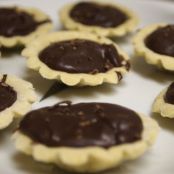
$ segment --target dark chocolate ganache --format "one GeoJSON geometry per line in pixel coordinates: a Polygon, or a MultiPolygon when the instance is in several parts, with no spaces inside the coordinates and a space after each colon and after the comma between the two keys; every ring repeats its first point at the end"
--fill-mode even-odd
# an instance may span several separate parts
{"type": "Polygon", "coordinates": [[[49,146],[53,147],[60,146],[83,147],[88,146],[97,146],[108,147],[121,144],[134,142],[140,140],[142,135],[143,127],[142,122],[139,116],[133,111],[118,105],[113,104],[101,103],[85,103],[73,104],[73,105],[69,102],[65,103],[60,103],[51,107],[47,107],[32,111],[27,114],[23,119],[20,124],[19,129],[22,133],[30,137],[34,141],[49,146]]]}
{"type": "Polygon", "coordinates": [[[17,98],[17,94],[15,90],[14,92],[14,89],[10,86],[5,83],[7,77],[5,74],[3,78],[0,82],[0,111],[2,111],[7,108],[11,106],[16,100],[17,98]]]}
{"type": "MultiPolygon", "coordinates": [[[[74,39],[75,40],[70,40],[53,43],[40,52],[39,57],[39,59],[49,67],[52,69],[71,73],[89,73],[94,74],[100,72],[105,72],[113,68],[114,67],[119,67],[123,66],[122,63],[123,62],[125,63],[124,59],[119,55],[114,45],[100,44],[96,42],[88,40],[74,39]]],[[[129,67],[127,61],[127,63],[123,65],[129,67]]]]}
{"type": "Polygon", "coordinates": [[[125,22],[128,18],[128,16],[123,12],[117,8],[110,5],[105,5],[89,2],[81,2],[74,6],[70,12],[70,17],[77,22],[87,25],[92,26],[98,26],[102,27],[107,28],[115,27],[125,22]]]}
{"type": "Polygon", "coordinates": [[[170,104],[174,104],[174,81],[168,88],[165,94],[164,98],[165,102],[170,104]]]}
{"type": "Polygon", "coordinates": [[[41,21],[39,22],[35,21],[34,17],[26,12],[22,11],[20,11],[16,8],[2,8],[1,6],[0,11],[0,35],[8,37],[17,36],[23,36],[28,34],[36,30],[36,28],[40,25],[44,23],[49,22],[49,20],[41,21]]]}
{"type": "Polygon", "coordinates": [[[167,25],[169,26],[161,27],[159,28],[152,33],[146,38],[145,43],[148,48],[155,52],[160,54],[174,57],[174,25],[167,25]]]}

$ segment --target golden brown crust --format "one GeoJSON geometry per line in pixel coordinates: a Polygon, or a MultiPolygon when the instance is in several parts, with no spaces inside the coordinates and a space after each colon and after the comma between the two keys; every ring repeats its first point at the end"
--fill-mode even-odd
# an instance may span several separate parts
{"type": "MultiPolygon", "coordinates": [[[[0,112],[0,129],[6,128],[13,120],[14,118],[22,116],[28,112],[31,108],[31,104],[35,101],[36,101],[36,95],[34,91],[33,87],[31,83],[27,82],[16,77],[11,75],[8,75],[5,83],[12,87],[16,91],[17,95],[17,99],[13,105],[0,112]]],[[[0,79],[2,79],[2,75],[0,75],[0,79]]]]}
{"type": "Polygon", "coordinates": [[[154,24],[146,27],[139,31],[134,38],[133,42],[135,50],[135,54],[139,57],[141,57],[145,58],[146,62],[150,64],[156,65],[157,67],[165,69],[170,71],[174,71],[174,58],[170,56],[163,55],[156,53],[148,48],[145,44],[144,40],[147,39],[145,38],[160,27],[165,26],[169,25],[168,24],[164,24],[160,23],[162,24],[154,24]]]}
{"type": "Polygon", "coordinates": [[[141,140],[133,143],[126,143],[128,144],[114,146],[107,149],[100,147],[88,147],[82,148],[60,147],[54,148],[48,147],[42,144],[38,144],[22,133],[23,132],[17,131],[14,135],[15,142],[16,144],[16,148],[20,151],[24,153],[32,156],[35,160],[47,163],[53,163],[62,168],[69,171],[82,172],[96,172],[104,170],[115,167],[122,162],[127,160],[131,160],[136,158],[143,154],[149,147],[149,146],[153,144],[155,140],[159,130],[159,128],[156,122],[150,118],[142,115],[141,116],[144,128],[143,132],[143,136],[141,140]]]}
{"type": "Polygon", "coordinates": [[[83,32],[67,31],[63,31],[59,32],[51,33],[39,38],[30,44],[23,50],[22,55],[28,58],[27,64],[29,68],[39,71],[39,72],[44,78],[51,79],[55,79],[60,81],[70,86],[76,86],[74,85],[82,86],[86,85],[93,86],[99,85],[105,82],[107,83],[111,83],[116,84],[119,82],[119,78],[116,73],[117,72],[121,74],[122,75],[126,73],[127,69],[126,65],[121,67],[112,68],[112,69],[104,73],[90,74],[80,73],[76,74],[76,73],[73,74],[65,72],[59,71],[54,70],[50,68],[42,62],[40,60],[38,56],[39,56],[40,51],[47,47],[50,43],[67,40],[74,39],[85,39],[94,41],[100,43],[109,44],[113,44],[116,48],[119,54],[123,57],[125,62],[127,62],[129,58],[128,57],[126,53],[113,42],[111,40],[88,33],[83,32]]]}
{"type": "Polygon", "coordinates": [[[60,12],[60,18],[65,28],[72,30],[77,30],[81,31],[90,32],[100,35],[105,36],[122,36],[134,30],[137,25],[139,20],[138,19],[137,15],[135,14],[130,10],[120,5],[116,4],[112,2],[100,1],[95,1],[96,3],[103,4],[112,5],[112,7],[114,7],[120,10],[128,16],[128,20],[127,20],[122,24],[119,25],[119,26],[112,28],[106,28],[95,26],[90,26],[79,23],[75,21],[71,18],[69,14],[71,10],[77,3],[67,4],[69,5],[64,6],[60,12]]]}
{"type": "MultiPolygon", "coordinates": [[[[44,34],[48,32],[53,28],[51,20],[50,22],[48,22],[38,26],[36,30],[27,35],[23,36],[16,36],[10,37],[0,36],[0,45],[4,47],[13,47],[17,45],[25,45],[29,43],[31,41],[37,37],[44,34]]],[[[50,18],[45,14],[41,11],[35,8],[31,8],[17,7],[15,5],[15,9],[17,9],[19,11],[23,11],[30,14],[34,17],[35,20],[39,22],[39,21],[50,20],[50,18]]],[[[6,8],[10,8],[8,7],[3,7],[6,8]]]]}

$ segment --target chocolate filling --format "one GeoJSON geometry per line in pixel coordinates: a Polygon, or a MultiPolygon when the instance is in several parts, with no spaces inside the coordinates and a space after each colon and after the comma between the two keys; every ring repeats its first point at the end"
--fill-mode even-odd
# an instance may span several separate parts
{"type": "Polygon", "coordinates": [[[49,22],[49,20],[40,21],[40,22],[35,21],[34,17],[27,13],[23,11],[19,11],[15,8],[0,8],[0,35],[8,37],[17,36],[23,36],[28,34],[36,30],[37,27],[42,24],[45,23],[49,22]]]}
{"type": "MultiPolygon", "coordinates": [[[[101,72],[105,72],[113,68],[114,67],[121,67],[123,62],[126,63],[123,59],[118,53],[114,45],[100,44],[96,42],[87,40],[74,39],[76,40],[72,40],[57,42],[50,45],[39,53],[39,59],[52,69],[71,73],[88,73],[95,74],[101,72]]],[[[128,63],[127,61],[125,67],[129,67],[128,63]]]]}
{"type": "Polygon", "coordinates": [[[5,83],[7,77],[5,74],[4,76],[0,83],[0,111],[2,111],[7,108],[11,106],[16,100],[17,98],[17,94],[13,89],[13,88],[5,83]]]}
{"type": "Polygon", "coordinates": [[[107,28],[115,27],[125,22],[128,18],[128,16],[124,13],[118,9],[109,5],[101,5],[96,3],[88,2],[81,2],[79,3],[73,7],[70,13],[71,18],[80,23],[87,25],[94,26],[98,26],[102,27],[107,28]]]}
{"type": "Polygon", "coordinates": [[[174,104],[174,81],[168,88],[164,97],[164,101],[167,103],[172,104],[174,104]]]}
{"type": "Polygon", "coordinates": [[[160,54],[174,57],[174,25],[167,25],[169,26],[161,27],[156,30],[146,38],[145,43],[147,47],[155,52],[160,54]]]}
{"type": "Polygon", "coordinates": [[[118,105],[103,103],[81,103],[72,105],[69,101],[66,103],[60,103],[51,107],[47,107],[32,111],[26,115],[23,119],[20,124],[19,129],[22,133],[28,136],[34,141],[49,146],[53,147],[62,146],[81,147],[90,146],[97,146],[108,147],[128,143],[134,142],[140,140],[142,136],[143,127],[142,122],[139,116],[133,111],[118,105]]]}

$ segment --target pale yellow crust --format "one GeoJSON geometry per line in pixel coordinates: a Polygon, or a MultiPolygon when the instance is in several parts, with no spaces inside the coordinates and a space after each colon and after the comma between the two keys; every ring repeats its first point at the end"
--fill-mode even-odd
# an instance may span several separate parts
{"type": "Polygon", "coordinates": [[[94,86],[99,85],[105,82],[108,83],[116,84],[120,81],[116,73],[117,72],[121,73],[121,75],[125,74],[127,71],[125,64],[128,60],[129,59],[126,53],[113,42],[110,40],[106,38],[94,35],[89,33],[72,31],[60,31],[62,32],[57,32],[48,34],[43,37],[40,37],[36,40],[32,42],[22,51],[22,55],[28,58],[27,60],[27,64],[29,68],[39,71],[39,72],[44,78],[51,79],[55,79],[60,81],[70,86],[76,86],[74,85],[82,86],[86,85],[90,86],[94,86]],[[113,44],[116,48],[118,52],[123,58],[123,66],[121,67],[112,68],[112,69],[104,73],[91,74],[79,73],[70,73],[59,71],[54,70],[50,68],[40,60],[38,56],[41,51],[52,43],[61,41],[70,40],[72,39],[84,39],[93,41],[104,44],[113,44]]]}
{"type": "Polygon", "coordinates": [[[174,71],[174,57],[170,57],[170,56],[163,55],[156,53],[148,48],[145,44],[145,42],[144,42],[148,35],[149,35],[160,27],[163,27],[169,25],[167,24],[154,24],[149,26],[148,26],[139,31],[136,35],[133,40],[134,47],[135,49],[135,55],[137,55],[139,57],[143,57],[146,61],[147,63],[155,65],[160,68],[162,68],[170,71],[174,71]]]}
{"type": "Polygon", "coordinates": [[[59,167],[69,171],[81,172],[85,173],[86,172],[96,172],[104,170],[118,166],[121,163],[128,160],[132,160],[140,156],[154,143],[156,138],[159,131],[159,128],[156,122],[150,118],[140,115],[142,120],[144,128],[142,138],[141,140],[133,143],[126,143],[128,144],[114,146],[107,149],[100,147],[90,147],[80,148],[62,147],[52,148],[35,142],[30,138],[25,135],[19,131],[16,132],[13,137],[15,141],[16,148],[20,151],[28,155],[31,155],[37,161],[56,164],[59,167]]]}
{"type": "Polygon", "coordinates": [[[116,27],[110,28],[106,28],[102,27],[85,25],[81,23],[77,22],[70,17],[70,14],[69,16],[71,9],[79,2],[75,3],[69,4],[63,7],[60,12],[60,19],[63,24],[65,28],[72,30],[78,30],[87,32],[91,32],[99,35],[106,36],[119,36],[117,37],[123,36],[128,33],[134,30],[137,25],[139,21],[137,15],[132,11],[120,5],[116,4],[112,2],[97,0],[99,1],[91,1],[102,5],[110,5],[120,10],[128,16],[128,19],[123,23],[116,27]]]}
{"type": "MultiPolygon", "coordinates": [[[[8,108],[0,112],[0,130],[6,128],[12,122],[14,118],[20,117],[26,114],[31,108],[31,104],[36,101],[36,95],[33,88],[32,84],[28,82],[11,75],[8,75],[5,83],[12,87],[16,92],[17,94],[17,100],[8,108]]],[[[2,75],[0,75],[0,79],[2,79],[2,75]]]]}
{"type": "MultiPolygon", "coordinates": [[[[27,35],[21,36],[15,36],[9,37],[1,36],[0,34],[0,45],[4,47],[13,47],[19,45],[25,45],[29,43],[31,41],[37,37],[46,33],[50,31],[53,27],[51,20],[50,22],[45,23],[38,26],[36,30],[27,35]]],[[[14,8],[18,10],[19,11],[23,11],[33,16],[35,20],[39,22],[39,21],[50,20],[50,18],[45,14],[41,11],[35,8],[28,8],[12,6],[6,7],[6,6],[3,8],[14,8]]]]}
{"type": "Polygon", "coordinates": [[[159,113],[162,117],[173,118],[174,118],[174,105],[172,104],[166,103],[164,99],[164,97],[168,88],[165,89],[161,91],[163,92],[160,92],[160,93],[156,98],[153,104],[152,108],[152,112],[157,113],[159,113]]]}

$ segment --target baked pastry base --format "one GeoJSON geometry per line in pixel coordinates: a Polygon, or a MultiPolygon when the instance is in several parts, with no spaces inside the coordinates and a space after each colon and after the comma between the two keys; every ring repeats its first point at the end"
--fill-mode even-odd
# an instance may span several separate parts
{"type": "MultiPolygon", "coordinates": [[[[38,26],[36,30],[27,35],[21,36],[16,36],[10,37],[0,36],[0,46],[7,47],[7,48],[14,47],[18,45],[26,45],[31,42],[31,41],[37,37],[46,33],[50,31],[53,27],[53,26],[51,22],[52,21],[45,23],[38,26]]],[[[23,11],[27,13],[32,15],[33,16],[35,20],[39,22],[39,21],[50,20],[50,18],[45,14],[41,11],[35,8],[31,8],[17,7],[15,5],[15,9],[17,9],[19,11],[23,11]]]]}
{"type": "Polygon", "coordinates": [[[28,155],[31,155],[37,161],[48,163],[52,163],[64,169],[69,171],[82,172],[96,172],[104,170],[118,166],[121,163],[128,160],[132,160],[138,157],[144,153],[149,147],[149,146],[153,144],[155,140],[159,130],[157,123],[150,118],[140,115],[142,120],[144,128],[142,139],[133,143],[129,143],[121,145],[114,146],[107,149],[100,147],[86,147],[82,148],[62,147],[58,147],[52,148],[35,142],[27,136],[22,133],[23,132],[17,131],[13,137],[15,141],[16,147],[18,150],[28,155]]]}
{"type": "MultiPolygon", "coordinates": [[[[16,77],[11,75],[8,75],[5,83],[12,87],[16,91],[17,95],[17,99],[11,106],[0,112],[0,129],[3,129],[7,127],[12,122],[14,118],[20,117],[26,114],[31,108],[31,104],[36,101],[36,97],[32,84],[16,77]]],[[[0,79],[2,79],[3,75],[0,75],[0,79]]]]}
{"type": "Polygon", "coordinates": [[[160,23],[162,24],[154,24],[146,27],[139,31],[134,38],[133,41],[134,46],[135,50],[135,55],[139,57],[143,57],[146,61],[148,63],[156,66],[162,69],[168,70],[170,71],[174,71],[174,57],[169,56],[165,55],[162,55],[157,53],[152,50],[151,50],[146,46],[144,40],[145,42],[146,37],[156,30],[160,27],[163,27],[167,25],[168,24],[164,24],[160,23]]]}
{"type": "Polygon", "coordinates": [[[162,90],[155,100],[152,107],[152,111],[155,113],[159,113],[162,117],[173,118],[174,118],[174,105],[169,103],[166,103],[164,99],[165,94],[167,90],[168,89],[163,89],[165,90],[162,90]]]}
{"type": "Polygon", "coordinates": [[[77,22],[70,17],[70,14],[69,16],[71,9],[79,2],[75,3],[66,5],[65,7],[61,9],[60,14],[60,19],[64,26],[66,28],[70,30],[77,30],[82,31],[95,33],[95,34],[103,36],[114,36],[118,37],[123,36],[128,33],[134,30],[137,25],[139,21],[137,15],[133,12],[130,10],[120,5],[111,2],[99,1],[99,0],[94,2],[101,4],[111,5],[111,6],[116,8],[120,10],[128,16],[128,21],[127,19],[124,23],[112,28],[107,28],[96,26],[91,26],[85,25],[81,23],[77,22]]]}
{"type": "Polygon", "coordinates": [[[87,85],[90,86],[94,86],[99,85],[104,83],[108,83],[117,84],[120,80],[117,74],[117,72],[121,74],[122,75],[126,73],[128,71],[126,67],[126,63],[129,59],[126,53],[113,42],[109,39],[84,32],[68,31],[60,31],[62,32],[57,32],[48,34],[43,37],[40,37],[36,40],[27,45],[27,47],[22,51],[22,55],[28,58],[27,61],[27,66],[32,69],[39,71],[39,72],[44,78],[49,79],[55,79],[62,82],[67,85],[70,86],[76,86],[74,85],[83,86],[87,85]],[[93,41],[102,44],[113,44],[116,48],[119,54],[120,55],[124,58],[122,67],[116,67],[111,69],[104,73],[91,74],[81,73],[69,73],[61,71],[57,71],[50,68],[39,59],[39,54],[41,51],[52,43],[61,41],[70,40],[72,39],[84,39],[93,41]]]}

